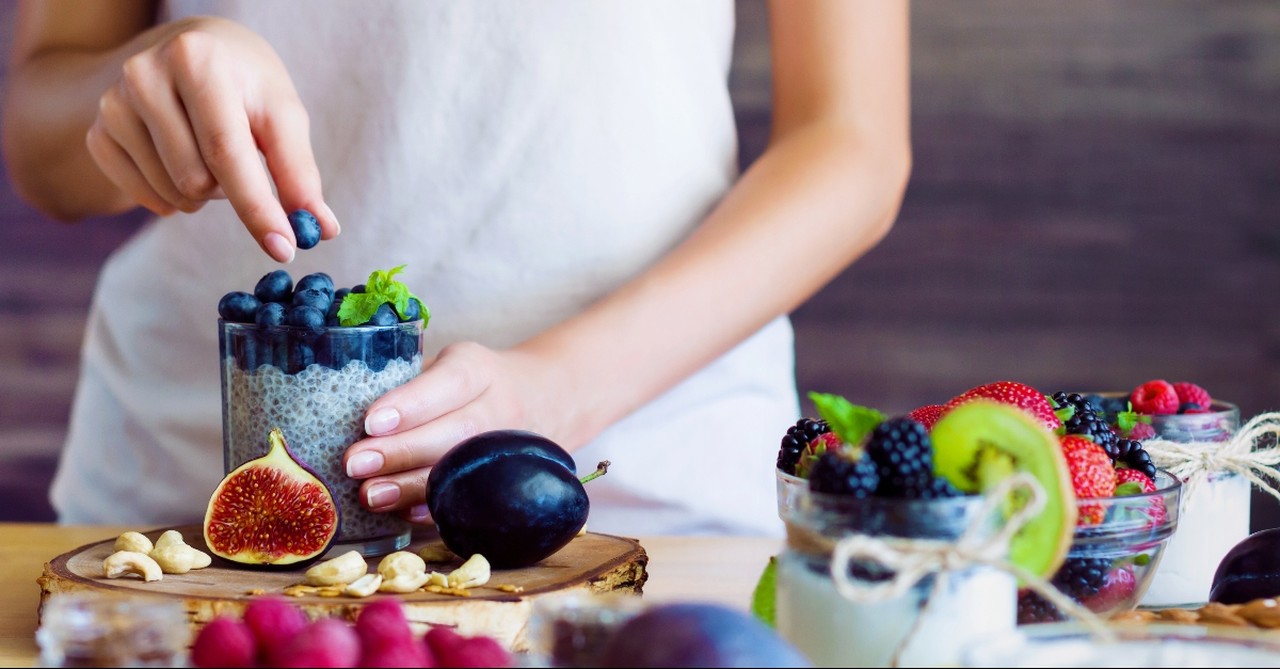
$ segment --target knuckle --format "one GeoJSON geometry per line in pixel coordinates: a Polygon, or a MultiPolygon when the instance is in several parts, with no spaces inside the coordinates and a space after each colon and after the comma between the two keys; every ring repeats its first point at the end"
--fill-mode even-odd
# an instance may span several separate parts
{"type": "Polygon", "coordinates": [[[220,128],[207,128],[202,133],[200,139],[200,149],[207,163],[213,165],[228,165],[234,162],[234,158],[237,148],[235,138],[230,131],[220,128]]]}
{"type": "Polygon", "coordinates": [[[217,183],[209,171],[202,169],[185,169],[175,176],[174,183],[178,191],[184,198],[194,201],[200,201],[210,199],[214,191],[217,187],[217,183]]]}
{"type": "Polygon", "coordinates": [[[165,58],[180,70],[195,71],[208,61],[216,40],[212,36],[200,30],[191,29],[183,31],[172,37],[162,47],[165,58]]]}

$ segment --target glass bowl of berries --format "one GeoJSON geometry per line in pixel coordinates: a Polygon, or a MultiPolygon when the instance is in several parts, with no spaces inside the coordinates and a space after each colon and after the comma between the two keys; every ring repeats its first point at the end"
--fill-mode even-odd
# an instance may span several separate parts
{"type": "MultiPolygon", "coordinates": [[[[1051,584],[1073,600],[1098,615],[1106,617],[1136,608],[1150,585],[1179,520],[1182,483],[1165,470],[1154,470],[1152,478],[1137,469],[1123,467],[1113,468],[1115,483],[1103,482],[1102,487],[1110,485],[1113,492],[1108,496],[1077,496],[1077,524],[1067,557],[1050,580],[1051,584]]],[[[1017,610],[1019,624],[1063,621],[1068,618],[1044,598],[1028,589],[1019,590],[1017,610]]],[[[1069,444],[1063,446],[1074,478],[1080,478],[1069,444]]],[[[1092,478],[1109,479],[1099,466],[1092,478]]]]}

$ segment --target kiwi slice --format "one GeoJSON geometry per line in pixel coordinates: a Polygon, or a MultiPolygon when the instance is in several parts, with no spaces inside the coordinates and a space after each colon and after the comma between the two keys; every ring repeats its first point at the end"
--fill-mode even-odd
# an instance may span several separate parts
{"type": "Polygon", "coordinates": [[[1011,543],[1009,559],[1012,563],[1040,577],[1049,578],[1057,571],[1071,546],[1076,521],[1077,507],[1068,468],[1056,436],[1033,418],[1017,408],[987,400],[974,400],[950,410],[931,429],[935,474],[943,477],[963,492],[978,493],[989,491],[1014,472],[1027,472],[1039,482],[1047,498],[1045,508],[1018,532],[1011,543]]]}

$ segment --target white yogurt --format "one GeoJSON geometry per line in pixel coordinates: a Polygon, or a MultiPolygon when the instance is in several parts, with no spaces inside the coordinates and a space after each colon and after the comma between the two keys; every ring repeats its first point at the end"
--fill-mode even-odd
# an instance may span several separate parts
{"type": "Polygon", "coordinates": [[[1237,474],[1220,471],[1208,477],[1184,498],[1177,527],[1154,574],[1153,579],[1140,604],[1153,607],[1199,606],[1208,600],[1214,574],[1220,562],[1229,550],[1249,535],[1251,482],[1237,474]]]}
{"type": "Polygon", "coordinates": [[[910,633],[898,666],[957,666],[962,649],[976,638],[1012,632],[1016,623],[1016,580],[1010,575],[984,566],[950,574],[946,589],[933,597],[925,608],[923,600],[931,591],[931,582],[927,580],[902,597],[874,604],[850,602],[837,591],[829,573],[812,569],[810,560],[794,553],[784,553],[778,560],[776,618],[778,631],[818,666],[889,667],[893,653],[910,633]]]}

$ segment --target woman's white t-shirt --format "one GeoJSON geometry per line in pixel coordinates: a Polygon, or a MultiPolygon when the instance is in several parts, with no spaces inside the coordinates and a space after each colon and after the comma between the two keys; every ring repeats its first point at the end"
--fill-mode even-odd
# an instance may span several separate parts
{"type": "MultiPolygon", "coordinates": [[[[343,225],[341,237],[301,252],[287,268],[294,278],[323,270],[341,287],[363,282],[371,270],[408,265],[400,278],[422,297],[433,315],[423,341],[429,355],[452,342],[473,340],[498,349],[514,344],[574,314],[649,266],[688,235],[731,186],[736,174],[736,132],[727,86],[734,22],[730,0],[703,1],[333,2],[170,2],[167,19],[212,12],[240,22],[264,36],[282,57],[310,114],[312,139],[327,199],[343,225]]],[[[226,291],[251,290],[261,276],[280,267],[262,253],[224,200],[196,212],[153,220],[110,258],[102,271],[89,317],[70,430],[51,495],[63,523],[180,523],[197,521],[223,472],[216,304],[226,291]]],[[[574,455],[583,471],[605,458],[613,463],[608,475],[590,484],[591,530],[626,534],[779,532],[772,473],[779,439],[798,414],[790,324],[784,317],[611,428],[574,455]]],[[[751,294],[725,294],[724,300],[752,300],[751,294]]]]}

